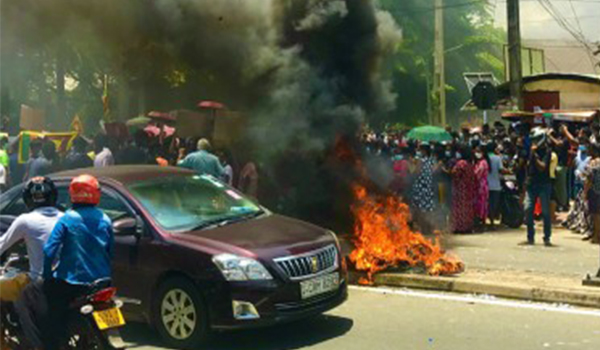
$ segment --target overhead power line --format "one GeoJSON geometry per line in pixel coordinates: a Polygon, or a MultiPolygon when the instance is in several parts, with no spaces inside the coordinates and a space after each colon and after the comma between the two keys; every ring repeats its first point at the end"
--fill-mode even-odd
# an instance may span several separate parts
{"type": "Polygon", "coordinates": [[[550,0],[537,0],[540,4],[553,18],[559,26],[566,30],[570,34],[587,49],[588,55],[591,63],[595,70],[598,64],[593,54],[594,50],[591,45],[586,38],[582,31],[576,28],[568,21],[564,17],[561,12],[556,9],[550,0]]]}
{"type": "Polygon", "coordinates": [[[575,20],[580,34],[581,33],[583,36],[583,30],[581,25],[580,20],[573,4],[573,0],[569,0],[569,4],[573,13],[575,17],[575,20]]]}
{"type": "Polygon", "coordinates": [[[387,9],[388,12],[394,12],[410,14],[417,13],[426,12],[430,12],[434,11],[438,9],[449,9],[456,8],[467,7],[480,4],[484,4],[489,5],[489,0],[474,0],[460,3],[450,4],[437,7],[436,6],[428,7],[421,7],[417,6],[409,7],[400,7],[392,9],[387,9]]]}
{"type": "MultiPolygon", "coordinates": [[[[600,15],[592,15],[588,16],[568,17],[562,17],[566,20],[572,20],[577,19],[578,22],[585,20],[600,18],[600,15]]],[[[551,21],[555,21],[555,19],[553,18],[546,18],[548,19],[530,20],[522,20],[522,23],[539,23],[551,21]]]]}

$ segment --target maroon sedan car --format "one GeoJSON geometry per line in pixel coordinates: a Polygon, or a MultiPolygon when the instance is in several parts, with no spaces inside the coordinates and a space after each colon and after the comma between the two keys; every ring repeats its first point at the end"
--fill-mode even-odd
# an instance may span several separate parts
{"type": "MultiPolygon", "coordinates": [[[[346,269],[335,233],[305,222],[274,214],[235,190],[209,176],[199,175],[184,169],[147,166],[117,166],[100,169],[85,169],[60,173],[52,176],[59,190],[59,205],[69,208],[68,185],[73,177],[84,173],[96,176],[102,185],[102,198],[99,206],[113,221],[115,240],[113,282],[125,304],[124,312],[128,320],[143,321],[154,325],[169,345],[180,348],[192,348],[204,341],[210,331],[270,325],[317,315],[340,305],[347,299],[346,269]]],[[[0,203],[2,230],[17,216],[26,211],[19,186],[2,195],[0,203]]]]}

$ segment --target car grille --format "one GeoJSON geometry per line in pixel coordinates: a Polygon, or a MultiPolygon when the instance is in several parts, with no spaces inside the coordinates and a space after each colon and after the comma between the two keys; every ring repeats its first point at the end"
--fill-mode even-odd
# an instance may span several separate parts
{"type": "Polygon", "coordinates": [[[304,279],[335,270],[338,266],[338,251],[334,245],[332,245],[307,253],[295,256],[284,257],[275,259],[274,260],[280,269],[284,272],[286,276],[293,280],[304,279]]]}

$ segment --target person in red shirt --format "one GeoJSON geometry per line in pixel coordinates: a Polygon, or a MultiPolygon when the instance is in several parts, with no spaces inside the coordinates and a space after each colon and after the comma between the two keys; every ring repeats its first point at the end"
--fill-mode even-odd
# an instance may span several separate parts
{"type": "Polygon", "coordinates": [[[406,191],[410,188],[412,172],[410,168],[413,168],[410,163],[414,161],[409,148],[405,145],[401,145],[401,147],[397,150],[398,154],[394,157],[393,168],[394,178],[391,185],[391,190],[396,193],[402,198],[407,195],[406,191]]]}

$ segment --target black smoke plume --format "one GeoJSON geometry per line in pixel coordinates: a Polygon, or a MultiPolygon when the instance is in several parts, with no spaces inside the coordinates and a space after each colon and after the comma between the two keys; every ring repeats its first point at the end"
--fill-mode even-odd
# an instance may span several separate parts
{"type": "MultiPolygon", "coordinates": [[[[322,223],[331,223],[349,202],[345,202],[344,189],[353,179],[336,160],[333,150],[337,139],[354,145],[355,136],[363,123],[380,121],[393,109],[395,100],[383,63],[399,44],[400,32],[389,14],[378,10],[376,0],[17,0],[2,0],[2,52],[17,51],[32,54],[47,48],[49,52],[74,51],[73,56],[104,72],[113,74],[131,89],[144,88],[148,106],[163,109],[191,108],[199,99],[215,99],[243,112],[250,119],[243,148],[253,150],[251,157],[260,163],[262,195],[267,204],[281,211],[322,223]],[[165,77],[174,71],[184,72],[185,80],[177,88],[167,87],[165,77]],[[82,58],[77,52],[91,52],[93,57],[82,58]]],[[[74,65],[81,62],[74,59],[68,62],[74,65]]]]}

